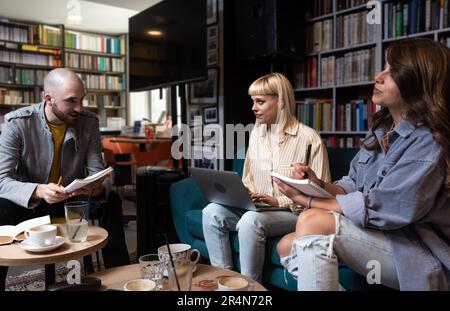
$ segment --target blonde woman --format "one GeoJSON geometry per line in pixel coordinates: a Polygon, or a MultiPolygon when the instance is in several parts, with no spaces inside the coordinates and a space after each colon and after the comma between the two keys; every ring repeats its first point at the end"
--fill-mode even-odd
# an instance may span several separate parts
{"type": "Polygon", "coordinates": [[[258,79],[251,84],[249,92],[253,103],[252,107],[256,120],[256,124],[250,136],[249,146],[246,156],[242,180],[248,190],[253,201],[265,203],[277,207],[289,207],[291,211],[280,211],[258,212],[241,210],[212,203],[203,209],[203,231],[212,266],[233,269],[232,254],[229,236],[231,231],[238,231],[240,249],[239,250],[241,273],[257,281],[261,281],[262,271],[264,263],[266,238],[285,234],[294,230],[300,206],[293,204],[292,200],[282,194],[272,180],[271,175],[272,170],[289,177],[291,173],[291,163],[305,162],[308,145],[311,145],[311,154],[309,164],[326,183],[330,180],[328,157],[326,151],[317,132],[301,123],[292,114],[295,105],[293,89],[288,79],[280,73],[272,73],[258,79]]]}

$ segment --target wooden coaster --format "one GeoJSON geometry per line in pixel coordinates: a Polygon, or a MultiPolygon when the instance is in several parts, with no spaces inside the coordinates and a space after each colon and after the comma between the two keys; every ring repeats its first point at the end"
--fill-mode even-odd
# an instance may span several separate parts
{"type": "Polygon", "coordinates": [[[20,233],[22,234],[17,235],[14,240],[18,241],[19,242],[23,241],[25,240],[25,236],[24,233],[20,233]]]}
{"type": "Polygon", "coordinates": [[[14,240],[14,238],[10,236],[0,236],[0,245],[4,245],[12,243],[14,240]]]}

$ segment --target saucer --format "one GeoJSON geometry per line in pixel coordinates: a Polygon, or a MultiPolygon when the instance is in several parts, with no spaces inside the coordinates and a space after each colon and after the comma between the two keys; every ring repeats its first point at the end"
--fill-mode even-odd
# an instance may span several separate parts
{"type": "Polygon", "coordinates": [[[26,239],[20,243],[19,243],[22,248],[28,251],[38,253],[50,251],[55,249],[59,247],[64,244],[65,240],[64,237],[58,236],[56,236],[54,244],[45,246],[35,246],[37,245],[31,243],[29,239],[26,239]]]}

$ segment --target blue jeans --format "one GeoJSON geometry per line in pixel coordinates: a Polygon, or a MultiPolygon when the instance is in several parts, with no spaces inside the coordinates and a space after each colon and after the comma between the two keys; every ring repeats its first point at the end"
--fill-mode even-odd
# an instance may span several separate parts
{"type": "Polygon", "coordinates": [[[233,268],[232,253],[230,242],[230,231],[238,231],[239,243],[239,257],[241,269],[241,273],[257,281],[261,281],[262,273],[265,257],[265,246],[266,238],[285,234],[295,230],[296,221],[298,216],[288,211],[266,212],[255,212],[226,207],[215,203],[212,203],[203,209],[203,216],[202,221],[205,240],[210,258],[211,264],[218,267],[231,269],[233,268]]]}
{"type": "Polygon", "coordinates": [[[282,258],[281,262],[288,272],[297,277],[298,285],[298,290],[308,291],[339,290],[339,284],[338,261],[360,274],[373,284],[378,282],[384,285],[399,290],[399,285],[392,251],[388,240],[382,231],[361,228],[352,223],[349,219],[338,213],[331,212],[335,217],[336,234],[328,235],[313,235],[301,237],[294,240],[290,256],[282,258]]]}

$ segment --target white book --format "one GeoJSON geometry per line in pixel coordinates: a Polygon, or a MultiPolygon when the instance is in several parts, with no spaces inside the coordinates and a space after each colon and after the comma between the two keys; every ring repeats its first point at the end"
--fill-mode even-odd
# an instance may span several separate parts
{"type": "Polygon", "coordinates": [[[334,196],[310,180],[308,179],[295,179],[284,176],[275,172],[272,172],[271,175],[283,181],[308,196],[311,196],[317,198],[324,198],[329,199],[334,198],[334,196]]]}
{"type": "Polygon", "coordinates": [[[8,236],[14,238],[21,233],[28,229],[39,226],[44,225],[50,224],[50,216],[49,215],[27,220],[20,223],[14,226],[15,225],[8,225],[0,226],[0,236],[8,236]]]}
{"type": "Polygon", "coordinates": [[[68,185],[69,186],[64,187],[65,193],[67,193],[72,192],[92,183],[102,178],[107,175],[113,171],[113,167],[109,167],[97,173],[87,177],[84,179],[76,179],[68,185]]]}

